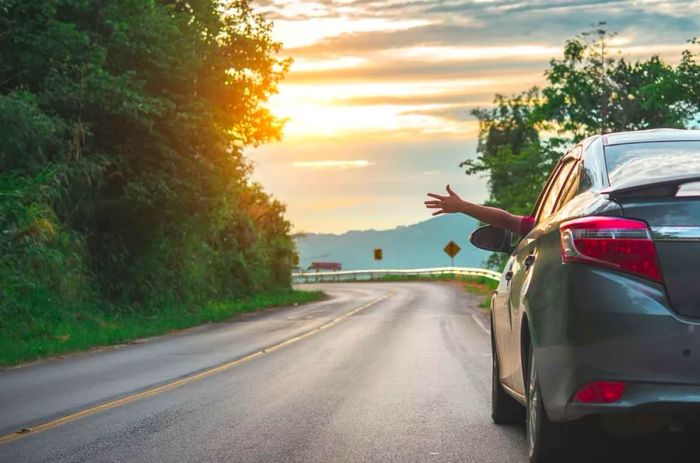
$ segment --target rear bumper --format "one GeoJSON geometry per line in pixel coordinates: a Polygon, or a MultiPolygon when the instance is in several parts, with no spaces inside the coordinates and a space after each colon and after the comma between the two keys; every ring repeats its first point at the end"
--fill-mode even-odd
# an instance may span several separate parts
{"type": "Polygon", "coordinates": [[[567,269],[567,279],[576,283],[568,286],[567,306],[542,310],[533,324],[536,336],[533,343],[544,402],[549,418],[555,421],[573,420],[589,415],[622,413],[689,412],[700,412],[700,320],[683,319],[669,309],[663,286],[606,270],[573,265],[567,269]],[[629,385],[620,401],[612,404],[583,404],[572,402],[573,395],[583,384],[599,380],[624,381],[629,385]]]}
{"type": "Polygon", "coordinates": [[[622,400],[612,404],[585,404],[570,402],[563,409],[563,420],[569,421],[590,415],[626,414],[671,413],[700,413],[700,386],[663,384],[629,384],[622,400]]]}

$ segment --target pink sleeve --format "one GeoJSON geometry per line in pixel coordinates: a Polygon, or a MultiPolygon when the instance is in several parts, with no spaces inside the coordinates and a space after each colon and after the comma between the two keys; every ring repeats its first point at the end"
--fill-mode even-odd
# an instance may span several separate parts
{"type": "Polygon", "coordinates": [[[530,216],[523,216],[521,221],[520,228],[520,235],[523,236],[527,235],[534,227],[535,225],[535,218],[530,216]]]}

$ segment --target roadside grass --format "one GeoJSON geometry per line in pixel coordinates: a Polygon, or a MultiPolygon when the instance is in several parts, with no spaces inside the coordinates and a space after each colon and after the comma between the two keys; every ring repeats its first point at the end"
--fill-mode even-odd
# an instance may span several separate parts
{"type": "Polygon", "coordinates": [[[0,324],[0,366],[11,366],[26,361],[86,350],[93,347],[117,344],[141,338],[161,335],[173,331],[208,323],[227,320],[236,315],[274,307],[313,302],[326,297],[322,291],[289,290],[262,293],[246,299],[207,303],[200,305],[164,305],[160,307],[119,310],[108,310],[88,307],[48,313],[42,318],[33,317],[30,321],[0,324]]]}
{"type": "Polygon", "coordinates": [[[464,276],[453,274],[444,274],[440,275],[388,275],[373,281],[454,281],[460,283],[467,292],[483,297],[483,301],[479,305],[480,308],[490,310],[490,297],[493,292],[498,286],[498,282],[484,277],[476,277],[464,276]]]}

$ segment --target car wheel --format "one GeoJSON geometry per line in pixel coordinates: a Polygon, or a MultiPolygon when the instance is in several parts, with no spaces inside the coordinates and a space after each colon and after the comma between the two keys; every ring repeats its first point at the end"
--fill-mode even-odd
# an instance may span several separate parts
{"type": "Polygon", "coordinates": [[[561,458],[562,449],[566,448],[565,435],[563,431],[564,425],[551,422],[547,416],[543,403],[538,378],[534,355],[531,346],[529,350],[527,396],[526,428],[529,462],[534,463],[544,463],[565,461],[561,458]]]}
{"type": "Polygon", "coordinates": [[[497,424],[510,424],[523,423],[525,416],[525,408],[506,392],[500,382],[499,365],[498,356],[496,350],[493,327],[493,322],[491,328],[492,362],[492,393],[491,412],[492,420],[497,424]]]}

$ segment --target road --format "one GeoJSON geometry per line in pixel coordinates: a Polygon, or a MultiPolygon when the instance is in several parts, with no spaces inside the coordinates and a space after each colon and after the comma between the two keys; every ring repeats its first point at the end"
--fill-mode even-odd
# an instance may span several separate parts
{"type": "Polygon", "coordinates": [[[448,283],[347,283],[318,285],[331,296],[328,300],[302,306],[285,308],[129,345],[0,372],[0,436],[28,426],[34,431],[0,444],[0,462],[253,462],[406,461],[525,462],[525,434],[522,426],[498,427],[490,421],[490,384],[491,362],[489,338],[476,308],[479,299],[448,283]],[[84,417],[70,415],[83,410],[84,417]],[[50,423],[43,431],[39,423],[50,423]]]}

